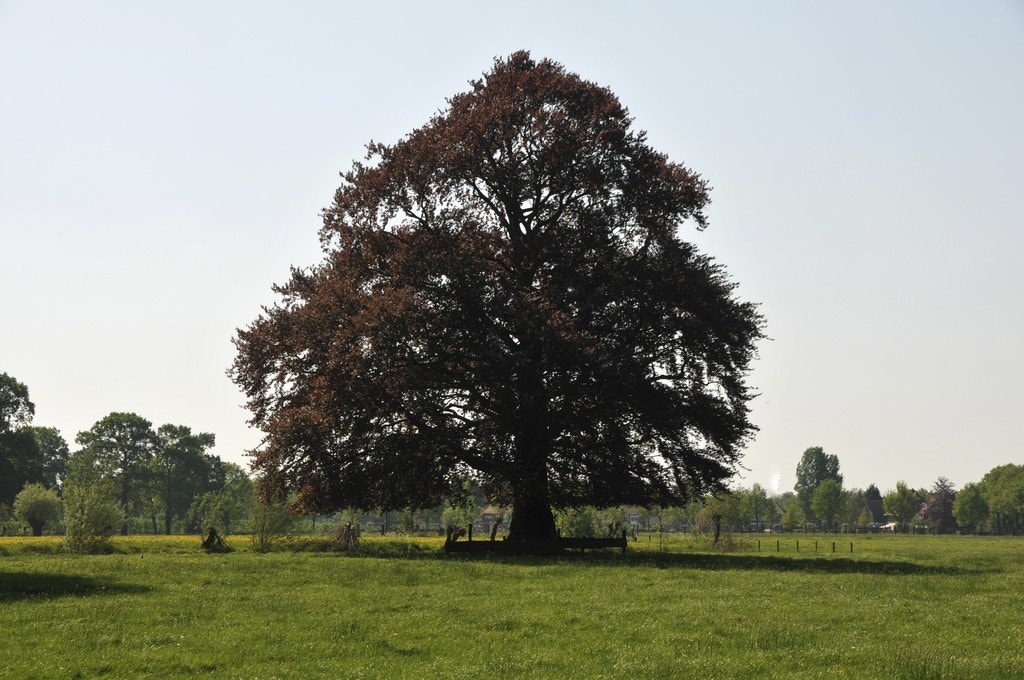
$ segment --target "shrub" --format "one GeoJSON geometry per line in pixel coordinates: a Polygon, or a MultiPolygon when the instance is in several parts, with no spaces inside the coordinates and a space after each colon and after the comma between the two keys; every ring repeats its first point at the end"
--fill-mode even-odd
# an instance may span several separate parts
{"type": "Polygon", "coordinates": [[[89,553],[106,551],[109,547],[109,539],[123,522],[123,513],[110,480],[102,476],[97,468],[94,454],[81,452],[69,459],[69,470],[64,487],[65,543],[69,551],[89,553]]]}
{"type": "Polygon", "coordinates": [[[556,513],[556,526],[561,536],[565,537],[588,538],[601,535],[601,520],[597,512],[593,507],[586,506],[577,508],[567,508],[556,513]]]}
{"type": "Polygon", "coordinates": [[[249,524],[250,536],[254,550],[261,552],[269,552],[277,540],[287,534],[292,528],[297,518],[281,504],[256,502],[254,504],[249,524]]]}

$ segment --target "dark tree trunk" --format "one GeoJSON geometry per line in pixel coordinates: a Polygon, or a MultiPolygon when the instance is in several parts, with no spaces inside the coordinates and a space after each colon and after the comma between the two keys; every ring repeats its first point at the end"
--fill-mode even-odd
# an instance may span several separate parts
{"type": "MultiPolygon", "coordinates": [[[[533,358],[524,362],[527,367],[521,373],[518,381],[520,400],[516,444],[518,478],[511,480],[513,508],[507,540],[525,542],[550,542],[558,538],[550,501],[547,466],[550,444],[547,420],[547,400],[544,393],[543,378],[537,367],[543,364],[540,360],[533,358]]],[[[534,356],[541,356],[538,351],[534,356]]]]}
{"type": "Polygon", "coordinates": [[[121,507],[124,513],[123,522],[121,528],[121,535],[126,537],[129,533],[129,506],[130,490],[128,484],[128,472],[122,472],[122,478],[121,507]]]}
{"type": "Polygon", "coordinates": [[[525,481],[513,489],[513,507],[507,540],[526,542],[546,542],[555,540],[558,536],[548,496],[545,474],[544,484],[536,484],[525,481]]]}
{"type": "Polygon", "coordinates": [[[32,530],[32,534],[34,537],[38,537],[42,535],[42,530],[44,526],[45,522],[29,522],[32,530]]]}

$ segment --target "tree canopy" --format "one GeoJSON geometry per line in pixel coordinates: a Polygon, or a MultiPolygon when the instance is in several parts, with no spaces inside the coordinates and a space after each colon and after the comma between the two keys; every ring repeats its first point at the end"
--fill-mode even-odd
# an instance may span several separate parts
{"type": "Polygon", "coordinates": [[[35,412],[35,405],[30,401],[28,387],[7,373],[0,373],[0,435],[15,431],[19,428],[30,424],[35,412]]]}
{"type": "Polygon", "coordinates": [[[207,493],[224,487],[223,468],[220,459],[206,452],[215,445],[215,435],[211,433],[193,433],[189,427],[166,424],[159,427],[155,434],[157,444],[151,463],[152,495],[163,516],[164,533],[170,534],[173,520],[185,516],[194,500],[207,493]]]}
{"type": "Polygon", "coordinates": [[[26,484],[16,497],[13,508],[15,517],[31,527],[34,536],[42,536],[42,529],[47,522],[60,519],[61,503],[54,489],[49,489],[38,483],[26,484]]]}
{"type": "Polygon", "coordinates": [[[254,424],[266,434],[252,459],[268,490],[296,492],[305,509],[426,507],[446,495],[453,481],[469,473],[512,498],[510,540],[546,540],[556,536],[551,507],[675,504],[724,488],[755,428],[749,420],[747,375],[764,323],[755,305],[739,301],[723,268],[678,235],[685,222],[704,228],[709,186],[700,176],[652,149],[612,92],[521,51],[501,60],[423,126],[392,145],[370,143],[368,158],[346,174],[319,231],[325,259],[274,288],[282,299],[237,335],[232,377],[245,393],[254,424]]]}
{"type": "Polygon", "coordinates": [[[902,480],[897,482],[895,489],[887,492],[883,499],[884,510],[891,518],[895,519],[904,530],[913,517],[919,512],[923,499],[902,480]]]}
{"type": "Polygon", "coordinates": [[[840,473],[839,460],[835,454],[827,454],[821,446],[808,447],[802,455],[796,469],[796,482],[794,487],[806,516],[811,517],[815,516],[812,504],[813,497],[816,490],[825,480],[832,479],[842,488],[843,477],[840,473]]]}
{"type": "Polygon", "coordinates": [[[59,431],[53,427],[31,426],[27,428],[35,440],[40,456],[40,480],[47,488],[56,489],[60,487],[66,473],[67,461],[70,454],[68,444],[59,431]]]}
{"type": "Polygon", "coordinates": [[[831,477],[824,480],[814,491],[811,500],[811,507],[817,517],[824,521],[826,530],[833,530],[836,517],[840,514],[843,505],[846,500],[841,484],[831,477]]]}
{"type": "Polygon", "coordinates": [[[147,500],[151,471],[151,461],[158,443],[150,421],[134,413],[113,412],[94,424],[92,428],[77,435],[76,442],[91,454],[102,475],[114,481],[119,491],[120,508],[123,518],[121,533],[128,534],[128,518],[136,508],[147,500]]]}
{"type": "Polygon", "coordinates": [[[1024,465],[1006,464],[992,469],[984,476],[979,485],[987,506],[988,514],[995,528],[1001,532],[1019,534],[1024,527],[1024,465]]]}
{"type": "Polygon", "coordinates": [[[10,505],[26,483],[39,482],[42,472],[42,459],[39,446],[30,429],[30,425],[36,409],[30,398],[27,386],[5,372],[0,374],[0,504],[10,505]]]}
{"type": "Polygon", "coordinates": [[[946,477],[940,477],[935,483],[931,492],[921,509],[921,514],[931,530],[937,533],[952,531],[956,526],[953,509],[957,493],[952,483],[946,477]]]}

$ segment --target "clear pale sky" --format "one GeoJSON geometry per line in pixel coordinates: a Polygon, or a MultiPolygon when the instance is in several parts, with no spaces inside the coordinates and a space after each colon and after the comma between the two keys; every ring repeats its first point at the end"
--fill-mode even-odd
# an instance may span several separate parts
{"type": "Polygon", "coordinates": [[[1004,463],[1024,463],[1024,235],[1024,4],[1018,0],[805,2],[362,2],[41,2],[0,0],[0,369],[26,384],[37,409],[34,424],[57,427],[68,441],[114,410],[217,434],[216,455],[239,463],[259,439],[226,372],[233,359],[232,335],[275,299],[269,287],[319,260],[318,213],[369,140],[392,142],[423,123],[499,57],[524,48],[614,90],[657,149],[699,172],[714,186],[708,231],[683,233],[727,267],[744,299],[761,302],[769,336],[749,380],[762,395],[752,404],[759,435],[746,451],[741,485],[791,490],[801,452],[816,444],[837,455],[848,487],[891,489],[899,479],[921,488],[946,475],[958,488],[1004,463]]]}

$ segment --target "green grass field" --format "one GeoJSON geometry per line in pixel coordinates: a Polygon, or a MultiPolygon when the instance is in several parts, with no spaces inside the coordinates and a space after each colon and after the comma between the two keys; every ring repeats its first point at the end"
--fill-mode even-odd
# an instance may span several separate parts
{"type": "Polygon", "coordinates": [[[551,559],[444,556],[436,539],[364,539],[360,556],[286,549],[254,554],[244,537],[234,537],[235,553],[209,555],[198,550],[198,537],[133,537],[115,540],[113,555],[79,556],[62,553],[59,538],[0,538],[0,615],[5,633],[0,639],[0,678],[171,678],[198,675],[220,678],[687,678],[1024,678],[1024,540],[1005,537],[787,536],[741,538],[731,551],[721,552],[686,537],[632,542],[626,556],[615,552],[551,559]]]}

